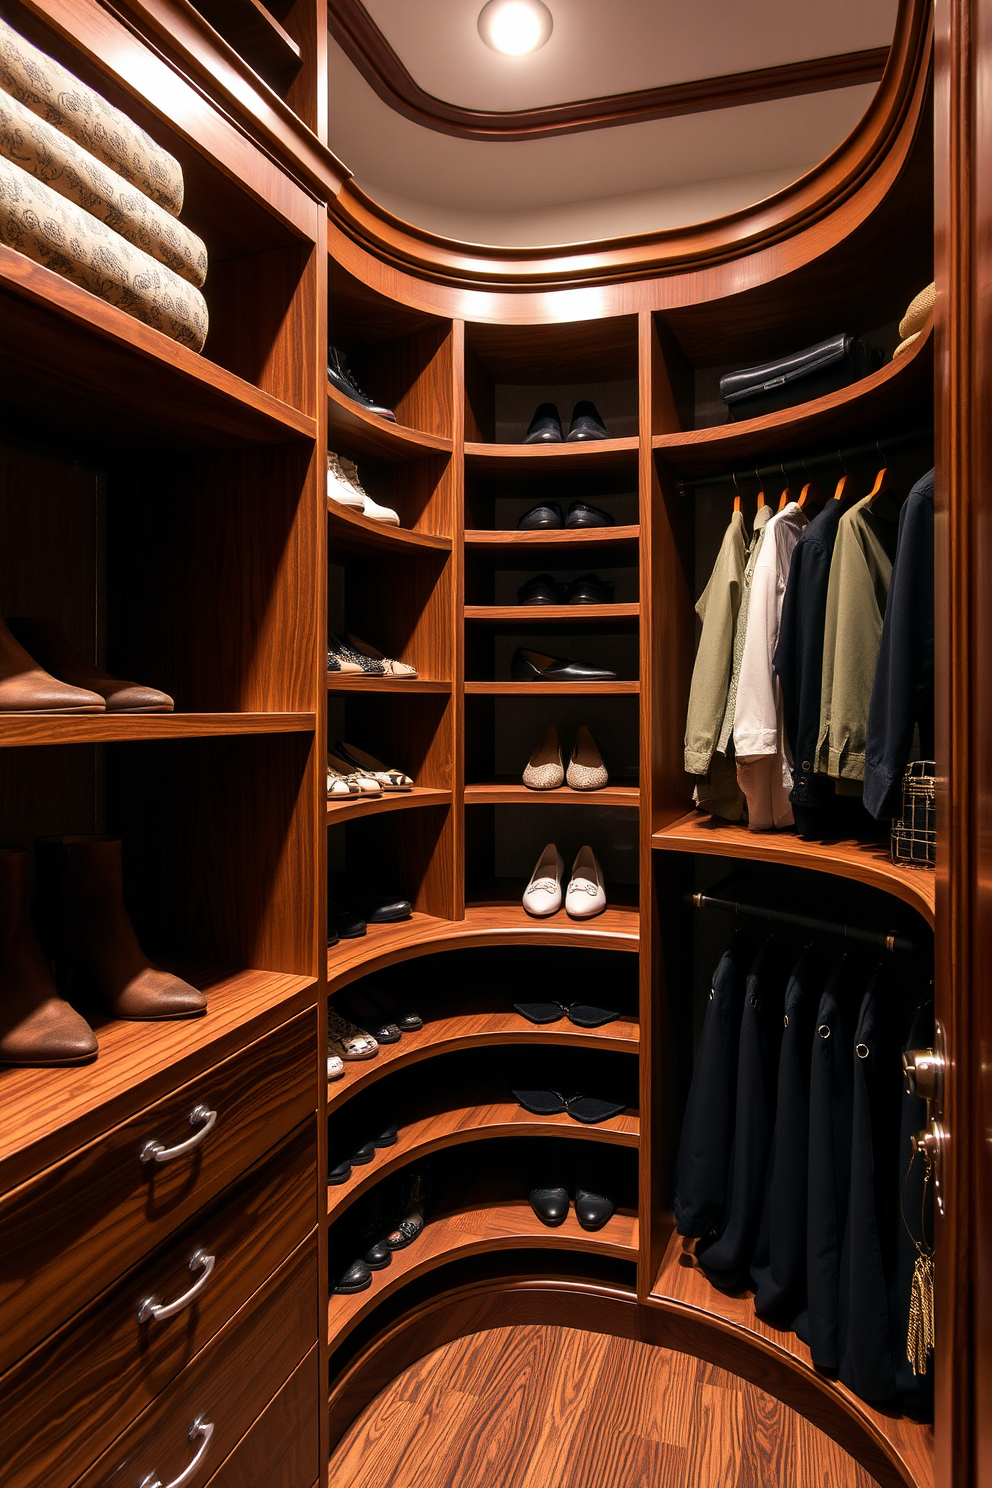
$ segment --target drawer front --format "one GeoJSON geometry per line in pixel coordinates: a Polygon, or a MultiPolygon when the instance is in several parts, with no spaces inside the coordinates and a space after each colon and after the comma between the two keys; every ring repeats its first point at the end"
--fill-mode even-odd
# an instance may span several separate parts
{"type": "Polygon", "coordinates": [[[318,1307],[317,1234],[292,1255],[254,1298],[222,1330],[78,1481],[78,1488],[136,1488],[148,1478],[169,1485],[198,1459],[198,1468],[187,1478],[188,1488],[201,1488],[239,1443],[290,1374],[316,1344],[318,1307]]]}
{"type": "Polygon", "coordinates": [[[220,1206],[196,1218],[152,1256],[16,1365],[0,1381],[4,1419],[4,1488],[68,1488],[234,1315],[313,1230],[317,1220],[316,1120],[312,1119],[221,1196],[220,1206]],[[195,1298],[172,1318],[139,1320],[139,1310],[148,1297],[169,1304],[197,1286],[195,1298]],[[190,1271],[190,1260],[200,1250],[215,1261],[204,1282],[205,1267],[190,1271]]]}
{"type": "Polygon", "coordinates": [[[10,1194],[0,1204],[0,1316],[0,1372],[4,1371],[162,1241],[317,1108],[316,1009],[308,1010],[10,1194]],[[167,1162],[141,1161],[148,1144],[158,1143],[167,1151],[188,1142],[207,1122],[190,1123],[198,1106],[216,1114],[216,1121],[199,1145],[167,1162]]]}
{"type": "Polygon", "coordinates": [[[208,1483],[206,1488],[310,1488],[319,1472],[319,1450],[318,1427],[319,1391],[318,1351],[315,1346],[208,1483]]]}

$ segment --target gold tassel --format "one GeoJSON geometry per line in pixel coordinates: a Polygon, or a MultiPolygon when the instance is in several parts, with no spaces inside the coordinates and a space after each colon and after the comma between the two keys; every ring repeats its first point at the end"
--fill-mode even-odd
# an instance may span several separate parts
{"type": "Polygon", "coordinates": [[[926,1375],[929,1359],[934,1347],[934,1267],[932,1255],[920,1250],[916,1261],[912,1278],[907,1343],[907,1356],[915,1376],[926,1375]]]}

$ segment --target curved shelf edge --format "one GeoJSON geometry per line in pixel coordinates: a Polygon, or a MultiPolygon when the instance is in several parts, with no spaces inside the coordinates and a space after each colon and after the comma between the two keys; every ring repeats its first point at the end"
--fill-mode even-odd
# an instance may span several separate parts
{"type": "Polygon", "coordinates": [[[452,538],[418,531],[371,519],[338,503],[328,496],[327,504],[330,532],[338,541],[331,546],[343,549],[403,551],[410,548],[446,552],[451,552],[452,538]]]}
{"type": "Polygon", "coordinates": [[[337,825],[346,820],[390,812],[436,806],[450,806],[452,801],[452,791],[425,787],[413,787],[410,791],[384,793],[381,797],[364,798],[360,796],[350,796],[342,799],[328,798],[326,808],[327,826],[337,825]]]}
{"type": "Polygon", "coordinates": [[[510,548],[519,547],[539,549],[551,549],[567,544],[572,550],[576,546],[602,546],[610,544],[631,544],[639,542],[640,528],[637,523],[601,528],[558,529],[527,531],[512,530],[465,529],[464,544],[468,547],[495,548],[510,548]]]}
{"type": "Polygon", "coordinates": [[[847,839],[827,843],[808,841],[788,832],[752,833],[745,827],[719,821],[695,811],[651,835],[654,849],[744,858],[829,873],[878,888],[912,906],[933,928],[935,915],[935,876],[931,870],[900,868],[879,844],[847,839]]]}
{"type": "Polygon", "coordinates": [[[591,806],[631,809],[638,809],[640,792],[637,784],[611,784],[594,791],[580,791],[564,786],[549,790],[531,790],[518,779],[465,783],[464,798],[466,806],[476,804],[509,804],[591,806]]]}
{"type": "Polygon", "coordinates": [[[549,473],[556,469],[563,473],[575,468],[590,466],[602,470],[620,468],[636,464],[640,442],[635,435],[621,438],[571,443],[539,444],[532,445],[465,442],[465,459],[467,469],[479,472],[549,473]]]}
{"type": "Polygon", "coordinates": [[[436,1151],[480,1140],[515,1137],[552,1136],[569,1140],[597,1141],[606,1145],[636,1147],[639,1140],[639,1115],[626,1111],[608,1121],[594,1126],[584,1126],[565,1115],[536,1117],[511,1101],[502,1103],[459,1108],[423,1118],[400,1129],[396,1146],[378,1151],[372,1162],[354,1171],[348,1183],[328,1186],[327,1219],[332,1225],[362,1194],[397,1170],[436,1151]]]}
{"type": "Polygon", "coordinates": [[[341,435],[351,449],[377,457],[391,463],[398,463],[437,454],[450,455],[453,447],[452,440],[443,436],[431,434],[397,423],[392,423],[366,411],[340,393],[327,382],[328,439],[331,446],[341,435]]]}
{"type": "Polygon", "coordinates": [[[637,695],[641,688],[638,680],[618,680],[616,681],[566,682],[535,681],[531,682],[493,681],[465,681],[464,689],[465,695],[503,695],[530,696],[544,694],[569,695],[637,695]]]}
{"type": "Polygon", "coordinates": [[[463,610],[466,621],[495,624],[516,624],[529,628],[551,622],[577,623],[603,620],[608,621],[637,620],[641,608],[636,601],[606,604],[572,605],[532,605],[492,606],[466,605],[463,610]]]}

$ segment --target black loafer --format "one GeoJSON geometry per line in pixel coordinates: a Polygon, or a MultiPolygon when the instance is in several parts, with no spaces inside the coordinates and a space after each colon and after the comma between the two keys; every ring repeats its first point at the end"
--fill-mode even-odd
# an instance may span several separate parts
{"type": "Polygon", "coordinates": [[[558,502],[540,503],[531,508],[520,517],[517,524],[518,530],[534,530],[561,529],[565,523],[564,515],[558,502]]]}
{"type": "Polygon", "coordinates": [[[361,1145],[350,1157],[350,1162],[354,1165],[364,1165],[370,1163],[373,1159],[375,1155],[375,1145],[371,1140],[361,1145]]]}
{"type": "Polygon", "coordinates": [[[528,581],[517,590],[517,600],[522,605],[561,605],[564,601],[562,586],[548,574],[541,574],[528,581]]]}
{"type": "Polygon", "coordinates": [[[566,528],[605,527],[615,525],[615,518],[601,509],[583,502],[575,501],[569,508],[564,524],[566,528]]]}
{"type": "Polygon", "coordinates": [[[523,442],[526,444],[563,442],[563,434],[559,412],[555,404],[549,402],[538,405],[523,442]]]}
{"type": "Polygon", "coordinates": [[[393,995],[374,987],[369,993],[372,1000],[384,1015],[403,1032],[417,1031],[423,1027],[422,1017],[416,1010],[399,1002],[393,995]]]}
{"type": "Polygon", "coordinates": [[[378,1135],[373,1140],[374,1148],[385,1148],[396,1144],[398,1140],[398,1124],[394,1121],[384,1126],[378,1135]]]}
{"type": "Polygon", "coordinates": [[[587,400],[581,400],[574,406],[567,442],[579,442],[608,439],[610,437],[594,404],[587,400]]]}
{"type": "Polygon", "coordinates": [[[511,680],[520,682],[533,681],[578,682],[608,681],[616,679],[617,674],[613,671],[582,660],[570,660],[552,657],[523,648],[518,648],[511,661],[511,680]]]}
{"type": "Polygon", "coordinates": [[[352,1164],[350,1160],[346,1159],[328,1172],[328,1183],[332,1185],[338,1185],[347,1181],[351,1174],[352,1170],[352,1164]]]}
{"type": "Polygon", "coordinates": [[[352,910],[339,902],[328,899],[328,944],[331,944],[330,936],[334,934],[336,944],[337,938],[344,939],[358,938],[366,934],[366,921],[352,910]]]}
{"type": "Polygon", "coordinates": [[[340,937],[339,933],[336,929],[329,927],[327,937],[327,949],[333,948],[339,943],[340,937]]]}
{"type": "Polygon", "coordinates": [[[615,1206],[612,1200],[603,1195],[578,1187],[575,1196],[575,1209],[577,1220],[583,1229],[589,1231],[599,1230],[605,1225],[615,1212],[615,1206]]]}
{"type": "Polygon", "coordinates": [[[559,1227],[567,1218],[569,1206],[568,1194],[565,1188],[560,1186],[532,1188],[527,1196],[535,1214],[542,1223],[549,1227],[559,1227]]]}
{"type": "Polygon", "coordinates": [[[594,574],[588,573],[571,581],[565,588],[565,602],[573,605],[590,604],[609,604],[614,602],[614,587],[612,583],[603,580],[594,574]]]}
{"type": "Polygon", "coordinates": [[[335,1294],[348,1295],[354,1294],[364,1291],[371,1285],[372,1277],[370,1269],[364,1260],[358,1259],[353,1262],[337,1279],[333,1289],[335,1294]]]}
{"type": "Polygon", "coordinates": [[[371,895],[355,895],[350,901],[352,909],[363,917],[368,924],[392,923],[409,919],[412,914],[412,906],[409,901],[385,895],[381,896],[371,895]]]}
{"type": "Polygon", "coordinates": [[[385,1242],[391,1251],[403,1249],[419,1237],[424,1227],[424,1219],[422,1213],[416,1209],[411,1209],[399,1222],[394,1230],[387,1235],[385,1242]]]}
{"type": "Polygon", "coordinates": [[[327,378],[335,389],[367,411],[389,421],[396,422],[395,413],[384,405],[378,403],[361,389],[356,382],[343,352],[334,346],[328,346],[327,378]]]}
{"type": "Polygon", "coordinates": [[[392,1259],[392,1252],[384,1240],[379,1240],[365,1252],[363,1259],[370,1271],[380,1270],[390,1266],[392,1259]]]}

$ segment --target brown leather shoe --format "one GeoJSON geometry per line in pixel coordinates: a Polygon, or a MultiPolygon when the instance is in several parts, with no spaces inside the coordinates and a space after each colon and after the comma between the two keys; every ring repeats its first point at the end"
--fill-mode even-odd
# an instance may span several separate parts
{"type": "Polygon", "coordinates": [[[103,697],[94,691],[73,686],[57,679],[43,669],[13,635],[5,623],[0,618],[0,712],[66,713],[87,714],[105,712],[106,706],[103,697]]]}
{"type": "Polygon", "coordinates": [[[69,836],[39,839],[36,844],[37,896],[43,942],[68,974],[67,987],[75,1004],[94,1005],[115,1018],[138,1020],[174,1019],[202,1015],[207,1007],[206,995],[175,976],[152,965],[140,947],[123,902],[120,840],[108,837],[69,836]]]}
{"type": "Polygon", "coordinates": [[[29,915],[27,898],[28,854],[22,850],[0,849],[0,1063],[43,1067],[80,1065],[92,1062],[97,1056],[98,1042],[90,1027],[75,1009],[58,996],[29,915]]]}
{"type": "Polygon", "coordinates": [[[117,713],[156,713],[173,711],[174,703],[171,697],[158,689],[135,682],[116,679],[88,660],[72,645],[55,622],[45,619],[21,617],[9,617],[8,624],[15,637],[46,670],[64,682],[98,695],[104,700],[107,711],[117,713]]]}

